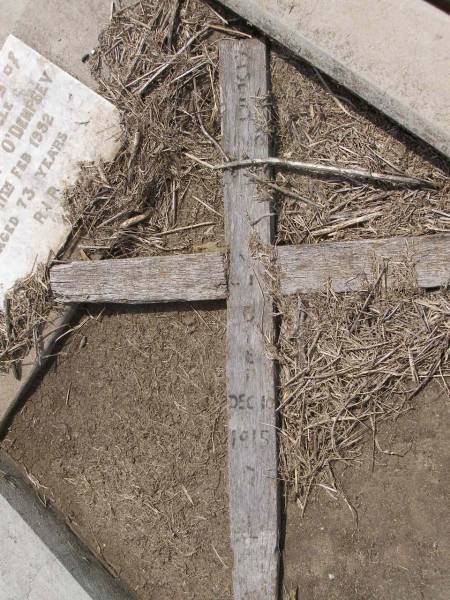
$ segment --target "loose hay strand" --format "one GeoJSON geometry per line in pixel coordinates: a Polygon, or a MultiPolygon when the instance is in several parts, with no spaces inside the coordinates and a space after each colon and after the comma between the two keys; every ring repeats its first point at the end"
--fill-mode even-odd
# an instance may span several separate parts
{"type": "Polygon", "coordinates": [[[39,343],[40,333],[47,320],[49,309],[52,305],[51,294],[49,287],[48,270],[45,266],[40,266],[34,274],[24,279],[15,287],[14,292],[7,299],[5,312],[0,314],[0,377],[12,368],[16,378],[20,380],[20,358],[26,355],[34,345],[39,357],[39,343]]]}
{"type": "Polygon", "coordinates": [[[295,198],[277,197],[278,216],[277,243],[292,244],[430,234],[449,231],[448,204],[450,182],[447,162],[361,100],[352,95],[344,88],[321,76],[315,68],[278,53],[273,53],[271,63],[271,69],[275,123],[276,156],[283,160],[292,160],[342,166],[378,172],[389,170],[393,174],[409,173],[416,178],[433,182],[438,189],[426,190],[381,189],[370,182],[351,184],[324,178],[312,181],[310,177],[289,172],[277,173],[275,183],[319,205],[321,209],[300,207],[295,198]],[[374,212],[374,208],[381,209],[382,215],[375,218],[357,222],[347,227],[334,227],[341,222],[374,212]],[[312,233],[321,230],[326,230],[320,237],[312,233]]]}

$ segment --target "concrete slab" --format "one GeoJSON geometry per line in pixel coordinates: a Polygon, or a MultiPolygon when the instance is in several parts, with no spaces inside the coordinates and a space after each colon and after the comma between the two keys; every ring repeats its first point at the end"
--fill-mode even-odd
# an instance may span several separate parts
{"type": "Polygon", "coordinates": [[[10,33],[12,33],[16,24],[25,8],[29,0],[2,0],[0,10],[1,10],[0,17],[0,48],[10,33]]]}
{"type": "Polygon", "coordinates": [[[118,110],[110,103],[12,35],[9,35],[0,53],[0,308],[9,289],[20,279],[29,275],[53,252],[58,252],[71,228],[65,219],[62,203],[62,190],[75,182],[79,174],[81,161],[112,160],[120,146],[120,118],[118,110]]]}
{"type": "Polygon", "coordinates": [[[80,60],[83,55],[97,45],[98,35],[110,18],[111,0],[78,0],[74,2],[66,0],[1,0],[0,37],[0,47],[4,42],[8,34],[12,33],[47,58],[87,85],[94,86],[89,70],[89,66],[80,60]]]}
{"type": "Polygon", "coordinates": [[[268,35],[336,80],[446,155],[450,156],[450,15],[425,0],[373,0],[369,2],[358,0],[220,0],[223,4],[237,13],[268,35]]]}
{"type": "Polygon", "coordinates": [[[110,17],[111,0],[77,0],[76,2],[64,0],[28,0],[27,4],[15,26],[13,33],[23,41],[50,60],[84,83],[92,85],[92,79],[89,72],[89,66],[81,62],[81,57],[97,45],[98,36],[110,17]]]}
{"type": "Polygon", "coordinates": [[[27,524],[7,502],[4,498],[0,495],[0,512],[2,516],[0,524],[0,533],[2,540],[0,548],[0,596],[5,600],[24,600],[32,598],[44,598],[48,600],[89,600],[89,596],[72,577],[66,578],[67,571],[27,524]],[[21,568],[17,569],[19,563],[21,568]]]}
{"type": "Polygon", "coordinates": [[[25,486],[14,464],[4,453],[0,451],[0,599],[5,600],[125,600],[131,597],[120,586],[79,543],[75,537],[55,515],[40,502],[32,491],[25,486]]]}

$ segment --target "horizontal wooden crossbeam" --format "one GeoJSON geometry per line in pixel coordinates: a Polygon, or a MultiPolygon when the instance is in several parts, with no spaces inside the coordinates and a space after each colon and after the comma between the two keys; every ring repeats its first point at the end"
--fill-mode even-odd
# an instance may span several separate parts
{"type": "MultiPolygon", "coordinates": [[[[201,254],[75,262],[54,266],[50,273],[51,287],[57,300],[64,303],[129,303],[133,304],[184,301],[218,300],[227,298],[227,285],[224,253],[212,252],[201,254]]],[[[387,258],[394,262],[403,260],[408,254],[414,262],[419,287],[432,288],[447,285],[450,280],[450,233],[430,236],[322,243],[311,245],[277,247],[276,258],[280,276],[281,290],[283,294],[308,293],[319,291],[329,280],[335,292],[364,291],[373,280],[374,261],[387,258]]]]}
{"type": "Polygon", "coordinates": [[[433,236],[407,237],[396,237],[381,239],[323,243],[293,247],[281,247],[277,248],[278,264],[281,274],[281,292],[286,295],[297,293],[310,293],[322,289],[328,280],[333,288],[336,292],[363,291],[374,279],[374,263],[385,258],[390,259],[392,263],[403,261],[409,256],[415,266],[418,286],[425,288],[433,288],[445,285],[450,281],[450,234],[438,234],[433,236]]]}
{"type": "Polygon", "coordinates": [[[113,260],[73,262],[56,266],[51,269],[50,276],[52,290],[57,300],[66,303],[158,303],[182,301],[218,300],[226,298],[227,288],[225,273],[224,255],[220,252],[202,253],[113,260]]]}

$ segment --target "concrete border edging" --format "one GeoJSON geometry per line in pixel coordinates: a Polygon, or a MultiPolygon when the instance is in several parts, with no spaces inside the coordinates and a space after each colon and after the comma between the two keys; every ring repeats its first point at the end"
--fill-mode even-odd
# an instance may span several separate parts
{"type": "MultiPolygon", "coordinates": [[[[34,593],[33,597],[39,597],[40,591],[32,586],[47,586],[51,589],[55,581],[48,581],[55,564],[58,568],[59,575],[63,574],[63,584],[67,579],[67,587],[81,590],[80,597],[95,600],[133,600],[134,596],[127,592],[117,580],[113,578],[92,554],[82,546],[79,540],[57,516],[51,508],[46,508],[38,499],[31,488],[26,485],[19,470],[11,459],[0,449],[0,500],[5,500],[16,514],[18,535],[24,522],[48,549],[54,557],[54,565],[48,561],[40,565],[33,564],[34,571],[26,572],[30,567],[27,561],[27,552],[23,552],[23,562],[16,567],[20,570],[20,578],[28,583],[27,593],[34,593]]],[[[9,542],[21,550],[21,538],[19,534],[14,540],[2,539],[3,550],[7,553],[9,542]]],[[[12,574],[7,564],[0,564],[0,590],[2,585],[2,575],[6,580],[3,585],[7,585],[7,578],[12,574]]],[[[19,577],[18,573],[14,572],[13,577],[19,577]]],[[[29,545],[25,550],[29,552],[29,545]]],[[[33,558],[39,558],[36,554],[33,558]]]]}
{"type": "MultiPolygon", "coordinates": [[[[441,126],[435,122],[424,117],[421,113],[421,102],[414,107],[403,101],[401,96],[394,96],[364,75],[363,70],[359,71],[350,65],[334,57],[327,49],[320,46],[313,37],[303,33],[298,27],[295,20],[290,21],[285,19],[274,11],[270,11],[257,0],[218,0],[226,7],[271,38],[301,58],[305,60],[363,99],[402,126],[435,148],[445,156],[450,158],[450,128],[441,126]]],[[[444,12],[443,18],[449,17],[444,12]]]]}

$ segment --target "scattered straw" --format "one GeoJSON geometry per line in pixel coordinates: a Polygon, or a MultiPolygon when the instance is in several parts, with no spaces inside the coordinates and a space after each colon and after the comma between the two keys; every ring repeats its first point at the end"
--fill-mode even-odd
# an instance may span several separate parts
{"type": "Polygon", "coordinates": [[[52,307],[52,296],[49,288],[48,273],[46,267],[40,267],[35,274],[23,280],[16,286],[15,290],[6,303],[6,311],[0,314],[0,376],[12,367],[18,379],[20,376],[20,358],[27,354],[33,346],[39,347],[39,339],[41,330],[52,307]]]}
{"type": "Polygon", "coordinates": [[[337,491],[332,469],[336,462],[356,459],[368,434],[374,437],[374,448],[378,443],[375,430],[379,422],[395,418],[411,408],[413,398],[433,378],[443,379],[450,374],[448,360],[450,349],[450,294],[448,290],[428,294],[412,286],[409,264],[395,266],[395,287],[385,288],[385,267],[380,269],[376,284],[367,293],[335,294],[331,288],[310,296],[276,297],[282,319],[278,355],[281,371],[280,415],[281,419],[281,474],[303,511],[314,486],[337,491]]]}
{"type": "Polygon", "coordinates": [[[82,233],[80,243],[91,259],[101,256],[120,257],[190,251],[193,244],[215,240],[223,235],[221,176],[189,160],[186,155],[187,149],[216,163],[224,159],[220,144],[220,116],[218,88],[218,39],[233,35],[233,29],[209,7],[199,1],[181,2],[175,14],[174,3],[161,3],[156,0],[145,0],[133,7],[116,13],[109,26],[101,35],[99,47],[90,59],[92,71],[102,94],[119,108],[122,116],[123,134],[123,147],[116,160],[109,164],[87,166],[77,185],[67,193],[67,205],[72,221],[80,226],[82,233]],[[208,230],[196,225],[209,220],[210,212],[205,206],[194,200],[194,196],[204,199],[220,217],[208,230]],[[180,235],[166,235],[176,230],[180,235]]]}
{"type": "MultiPolygon", "coordinates": [[[[75,186],[67,190],[65,201],[82,260],[191,251],[196,247],[223,239],[223,206],[221,190],[221,176],[193,163],[184,155],[187,149],[217,163],[223,159],[219,144],[220,130],[219,98],[217,90],[218,40],[234,34],[233,27],[217,12],[197,0],[181,3],[175,15],[173,2],[162,3],[157,0],[143,0],[128,8],[113,11],[111,21],[100,37],[99,47],[87,56],[101,93],[120,110],[124,143],[115,160],[109,163],[85,164],[75,186]],[[211,211],[216,217],[211,222],[211,211]]],[[[11,308],[7,315],[0,313],[0,368],[4,373],[14,364],[20,371],[20,360],[34,344],[53,305],[44,268],[38,274],[21,282],[12,295],[11,308]]]]}
{"type": "Polygon", "coordinates": [[[378,172],[388,172],[398,175],[407,173],[434,183],[439,190],[403,190],[369,183],[351,184],[342,181],[313,178],[293,173],[278,173],[276,183],[282,188],[319,206],[305,208],[301,201],[281,193],[277,196],[278,216],[277,242],[294,244],[341,240],[376,238],[392,236],[420,235],[450,231],[449,193],[450,189],[449,167],[445,159],[365,103],[300,61],[295,61],[274,53],[272,57],[272,78],[276,127],[275,131],[276,155],[281,159],[339,165],[378,172]],[[376,214],[373,218],[358,220],[368,214],[376,214]]]}

